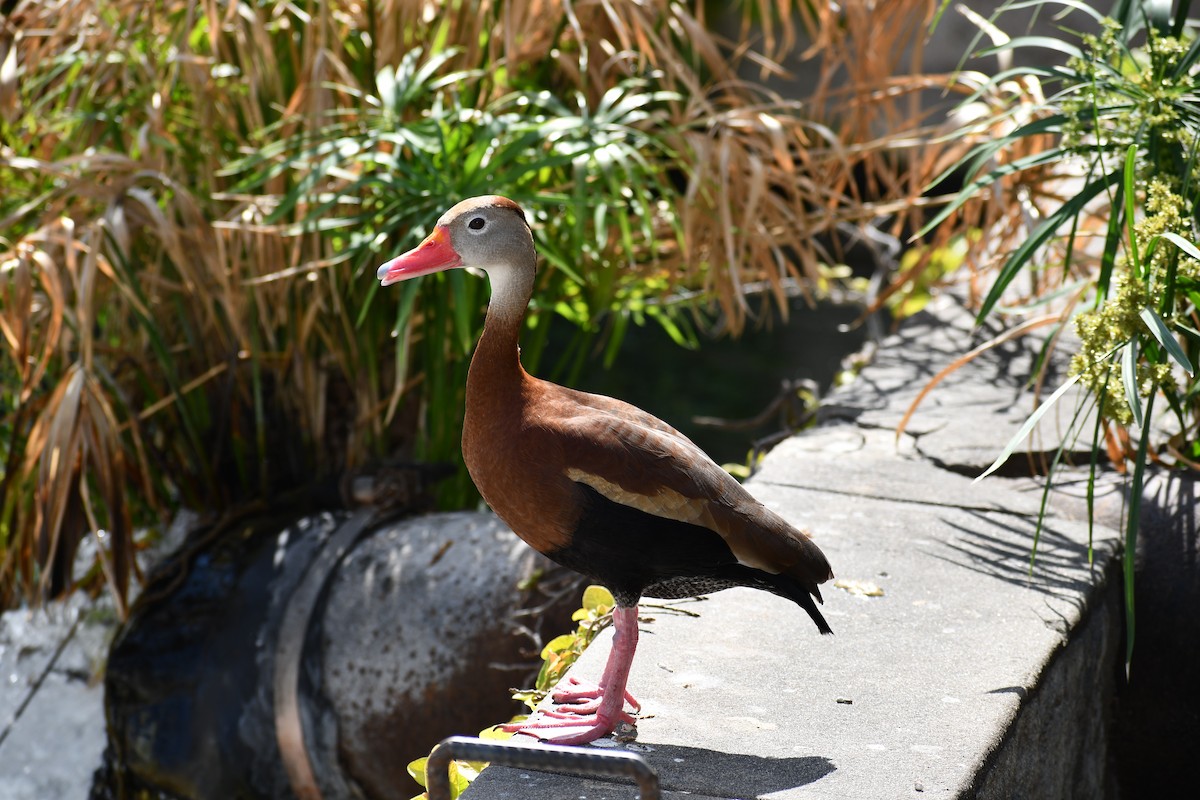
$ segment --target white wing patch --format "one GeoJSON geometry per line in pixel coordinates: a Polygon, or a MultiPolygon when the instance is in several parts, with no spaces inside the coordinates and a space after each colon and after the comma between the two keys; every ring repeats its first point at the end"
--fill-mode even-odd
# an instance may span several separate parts
{"type": "Polygon", "coordinates": [[[667,487],[660,487],[655,494],[650,495],[628,490],[602,477],[574,467],[568,467],[564,472],[570,480],[587,485],[611,501],[657,516],[707,528],[721,535],[739,562],[744,565],[772,573],[779,571],[751,553],[740,550],[715,521],[706,501],[693,499],[667,487]]]}

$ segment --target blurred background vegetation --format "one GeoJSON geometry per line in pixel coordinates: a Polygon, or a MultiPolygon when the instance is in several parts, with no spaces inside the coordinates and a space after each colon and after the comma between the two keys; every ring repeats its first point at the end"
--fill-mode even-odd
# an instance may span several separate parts
{"type": "MultiPolygon", "coordinates": [[[[786,315],[789,295],[817,296],[848,276],[842,244],[863,242],[888,272],[865,297],[868,309],[913,314],[941,281],[956,281],[1002,342],[1036,330],[1073,353],[1071,379],[1089,390],[1070,441],[1090,438],[1095,465],[1197,467],[1199,282],[1195,246],[1198,42],[1187,23],[1188,2],[1052,0],[952,5],[946,0],[684,2],[680,0],[375,0],[321,3],[88,0],[6,0],[0,11],[0,607],[67,587],[78,541],[92,535],[98,545],[88,580],[124,596],[133,572],[134,530],[152,530],[181,506],[212,515],[384,460],[458,463],[463,382],[488,293],[483,282],[456,270],[378,294],[374,267],[420,240],[445,208],[471,194],[505,193],[530,211],[543,264],[522,347],[528,369],[569,384],[617,360],[630,326],[651,325],[685,348],[786,315]],[[978,33],[953,73],[922,73],[929,32],[949,15],[966,17],[978,33]],[[1030,13],[1054,20],[1028,36],[1030,13]],[[915,231],[922,243],[900,252],[915,231]]],[[[462,467],[438,489],[442,507],[470,506],[476,497],[462,467]]]]}
{"type": "MultiPolygon", "coordinates": [[[[526,366],[539,375],[579,386],[614,364],[616,394],[633,399],[697,384],[650,377],[662,359],[622,344],[644,327],[705,356],[677,368],[735,384],[785,357],[782,336],[752,360],[712,341],[769,326],[798,305],[851,285],[866,309],[899,320],[918,311],[942,284],[953,283],[980,317],[979,339],[932,382],[987,349],[1035,332],[1044,351],[1030,420],[1080,386],[1073,425],[1045,465],[1047,492],[1072,453],[1089,452],[1091,476],[1110,468],[1128,474],[1125,562],[1127,661],[1134,644],[1134,580],[1142,481],[1149,469],[1200,470],[1200,249],[1196,215],[1200,197],[1200,49],[1187,0],[1024,0],[953,3],[948,0],[739,0],[372,0],[282,3],[277,0],[0,0],[0,609],[60,593],[79,580],[92,592],[110,589],[123,615],[138,548],[183,507],[209,521],[381,462],[450,463],[454,475],[437,487],[442,508],[471,506],[478,500],[459,459],[463,383],[488,296],[485,282],[456,270],[378,292],[375,266],[419,241],[448,206],[472,194],[505,193],[528,209],[543,262],[522,345],[526,366]],[[952,72],[923,72],[930,31],[964,17],[977,33],[952,72]],[[846,267],[860,247],[872,266],[846,267]]],[[[828,347],[806,329],[805,347],[828,347]]]]}
{"type": "MultiPolygon", "coordinates": [[[[934,166],[921,147],[887,148],[876,135],[890,119],[921,120],[895,76],[904,42],[878,39],[918,34],[935,3],[903,0],[868,13],[788,0],[748,0],[731,9],[722,3],[378,0],[321,3],[88,0],[5,3],[0,33],[0,327],[4,347],[0,368],[0,605],[66,587],[80,538],[97,537],[91,578],[124,597],[131,578],[134,528],[153,527],[183,505],[209,515],[383,458],[458,462],[462,383],[486,299],[486,285],[460,272],[408,284],[378,298],[374,266],[418,241],[445,208],[468,195],[505,193],[529,209],[544,262],[523,345],[528,368],[563,380],[613,354],[630,324],[657,323],[682,346],[786,310],[787,287],[821,278],[821,265],[837,263],[836,233],[886,216],[895,233],[914,224],[905,206],[878,203],[918,192],[934,166]],[[824,75],[849,74],[856,86],[839,97],[823,78],[804,103],[774,95],[758,81],[783,74],[775,62],[798,51],[803,31],[824,75]],[[553,319],[569,321],[573,333],[551,364],[538,364],[553,319]],[[814,120],[807,111],[835,107],[839,112],[814,120]]],[[[446,508],[474,502],[462,469],[439,490],[446,508]]]]}

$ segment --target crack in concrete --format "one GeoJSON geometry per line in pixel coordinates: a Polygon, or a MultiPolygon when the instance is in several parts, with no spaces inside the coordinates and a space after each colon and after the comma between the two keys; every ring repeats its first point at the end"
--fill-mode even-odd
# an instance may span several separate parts
{"type": "MultiPolygon", "coordinates": [[[[835,489],[824,486],[820,487],[796,483],[767,480],[756,480],[757,484],[762,485],[798,489],[833,495],[876,500],[886,502],[895,502],[913,505],[993,513],[1028,519],[1036,518],[1038,513],[1011,509],[995,505],[959,504],[912,497],[901,497],[889,495],[870,494],[841,489],[835,489]]],[[[1053,515],[1048,509],[1044,517],[1052,519],[1053,515]]]]}

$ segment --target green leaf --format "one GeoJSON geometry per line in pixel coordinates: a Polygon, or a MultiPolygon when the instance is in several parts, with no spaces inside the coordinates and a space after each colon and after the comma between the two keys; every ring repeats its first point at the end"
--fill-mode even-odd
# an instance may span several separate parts
{"type": "Polygon", "coordinates": [[[513,738],[515,734],[513,732],[504,730],[500,725],[493,725],[484,729],[479,732],[479,738],[486,740],[504,740],[513,738]]]}
{"type": "Polygon", "coordinates": [[[540,654],[540,657],[545,660],[556,654],[570,650],[576,641],[576,637],[572,634],[563,634],[556,637],[546,644],[540,654]]]}
{"type": "MultiPolygon", "coordinates": [[[[1173,0],[1142,0],[1142,8],[1148,22],[1158,31],[1163,34],[1169,33],[1173,0]]],[[[1184,2],[1184,6],[1189,5],[1184,2]]]]}
{"type": "Polygon", "coordinates": [[[1123,181],[1125,208],[1125,220],[1128,230],[1131,270],[1135,276],[1141,277],[1142,272],[1142,264],[1140,259],[1135,227],[1136,219],[1136,190],[1134,184],[1136,174],[1137,156],[1137,145],[1133,144],[1127,150],[1124,164],[1123,181]]]}
{"type": "MultiPolygon", "coordinates": [[[[1169,241],[1174,244],[1186,254],[1195,259],[1200,260],[1200,249],[1193,243],[1173,232],[1165,232],[1158,237],[1169,241]]],[[[1200,36],[1197,40],[1200,41],[1200,36]]]]}
{"type": "Polygon", "coordinates": [[[1122,347],[1121,368],[1121,376],[1127,402],[1134,417],[1134,421],[1140,428],[1143,424],[1140,394],[1138,386],[1137,373],[1138,350],[1136,338],[1133,338],[1122,347]]]}
{"type": "Polygon", "coordinates": [[[426,776],[426,769],[427,757],[423,757],[411,761],[407,766],[407,773],[422,787],[427,789],[426,776]]]}
{"type": "Polygon", "coordinates": [[[678,346],[694,350],[696,343],[684,333],[670,313],[665,312],[657,307],[651,307],[648,313],[656,320],[672,341],[678,346]]]}
{"type": "Polygon", "coordinates": [[[600,613],[606,613],[616,605],[614,597],[609,590],[602,586],[596,585],[590,585],[584,591],[582,603],[583,608],[600,613]]]}
{"type": "MultiPolygon", "coordinates": [[[[1150,437],[1144,429],[1139,444],[1129,494],[1129,504],[1126,514],[1126,526],[1123,553],[1123,563],[1126,618],[1126,670],[1131,662],[1135,636],[1135,604],[1134,599],[1136,552],[1136,542],[1140,521],[1140,507],[1142,496],[1148,444],[1150,437]]],[[[1152,416],[1155,395],[1151,394],[1147,401],[1146,412],[1147,425],[1152,416]]]]}
{"type": "Polygon", "coordinates": [[[742,463],[729,462],[721,465],[722,469],[728,473],[733,477],[740,481],[744,481],[749,478],[752,473],[750,466],[742,463]]]}
{"type": "Polygon", "coordinates": [[[1072,386],[1080,379],[1080,375],[1073,376],[1061,386],[1027,418],[1025,422],[1008,443],[994,462],[981,474],[973,482],[978,482],[999,468],[1011,455],[1016,448],[1030,433],[1041,418],[1067,391],[1072,386]]]}
{"type": "MultiPolygon", "coordinates": [[[[954,199],[915,234],[912,239],[918,239],[934,229],[980,191],[1006,176],[1039,166],[1062,161],[1068,154],[1060,148],[1054,148],[1006,163],[973,180],[956,193],[954,199]]],[[[1057,133],[1067,117],[1060,115],[1054,115],[1023,126],[1002,139],[980,146],[938,176],[925,190],[933,189],[946,178],[966,166],[966,174],[974,176],[1000,151],[1026,137],[1049,133],[1057,133]]]]}
{"type": "Polygon", "coordinates": [[[605,369],[611,368],[615,362],[628,328],[630,317],[626,314],[616,313],[612,318],[612,324],[607,343],[605,347],[602,362],[605,369]]]}
{"type": "Polygon", "coordinates": [[[1174,361],[1189,375],[1194,374],[1194,370],[1187,355],[1166,323],[1156,311],[1147,307],[1140,312],[1141,317],[1156,340],[1163,346],[1174,361]]]}
{"type": "Polygon", "coordinates": [[[475,293],[474,288],[478,280],[473,276],[468,276],[463,270],[453,270],[445,274],[451,288],[454,329],[461,354],[470,354],[475,344],[476,319],[478,312],[474,302],[475,293]]]}
{"type": "Polygon", "coordinates": [[[951,0],[942,0],[934,15],[929,26],[929,35],[932,36],[936,29],[944,13],[951,3],[951,0]]]}
{"type": "MultiPolygon", "coordinates": [[[[1099,274],[1096,280],[1096,302],[1098,306],[1107,295],[1121,242],[1120,214],[1109,213],[1107,223],[1104,249],[1101,256],[1101,262],[1099,274]]],[[[1116,195],[1113,199],[1113,205],[1118,208],[1123,201],[1124,189],[1123,185],[1118,185],[1116,195]]]]}
{"type": "Polygon", "coordinates": [[[984,50],[980,55],[994,55],[1011,50],[1034,47],[1054,50],[1076,58],[1083,58],[1083,51],[1061,39],[1048,36],[1021,36],[999,45],[984,50]]]}
{"type": "Polygon", "coordinates": [[[1082,0],[1024,0],[1024,2],[1008,2],[1004,4],[1004,10],[1009,11],[1019,10],[1030,7],[1041,10],[1050,5],[1061,5],[1088,15],[1096,22],[1100,22],[1104,15],[1082,0]]]}
{"type": "Polygon", "coordinates": [[[449,775],[451,787],[451,800],[456,800],[469,786],[471,781],[476,777],[478,773],[464,762],[455,760],[450,762],[449,769],[449,775]]]}
{"type": "Polygon", "coordinates": [[[997,277],[983,303],[976,319],[980,321],[986,318],[1017,274],[1027,265],[1035,252],[1055,234],[1057,230],[1078,214],[1090,201],[1114,182],[1118,174],[1114,171],[1085,185],[1079,193],[1065,202],[1012,253],[997,277]]]}

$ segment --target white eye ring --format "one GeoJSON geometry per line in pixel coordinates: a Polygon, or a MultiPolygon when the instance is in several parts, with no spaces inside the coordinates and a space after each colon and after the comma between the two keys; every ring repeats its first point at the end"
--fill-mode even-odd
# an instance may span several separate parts
{"type": "Polygon", "coordinates": [[[469,220],[467,226],[470,231],[474,233],[480,233],[486,228],[486,219],[480,215],[469,220]]]}

